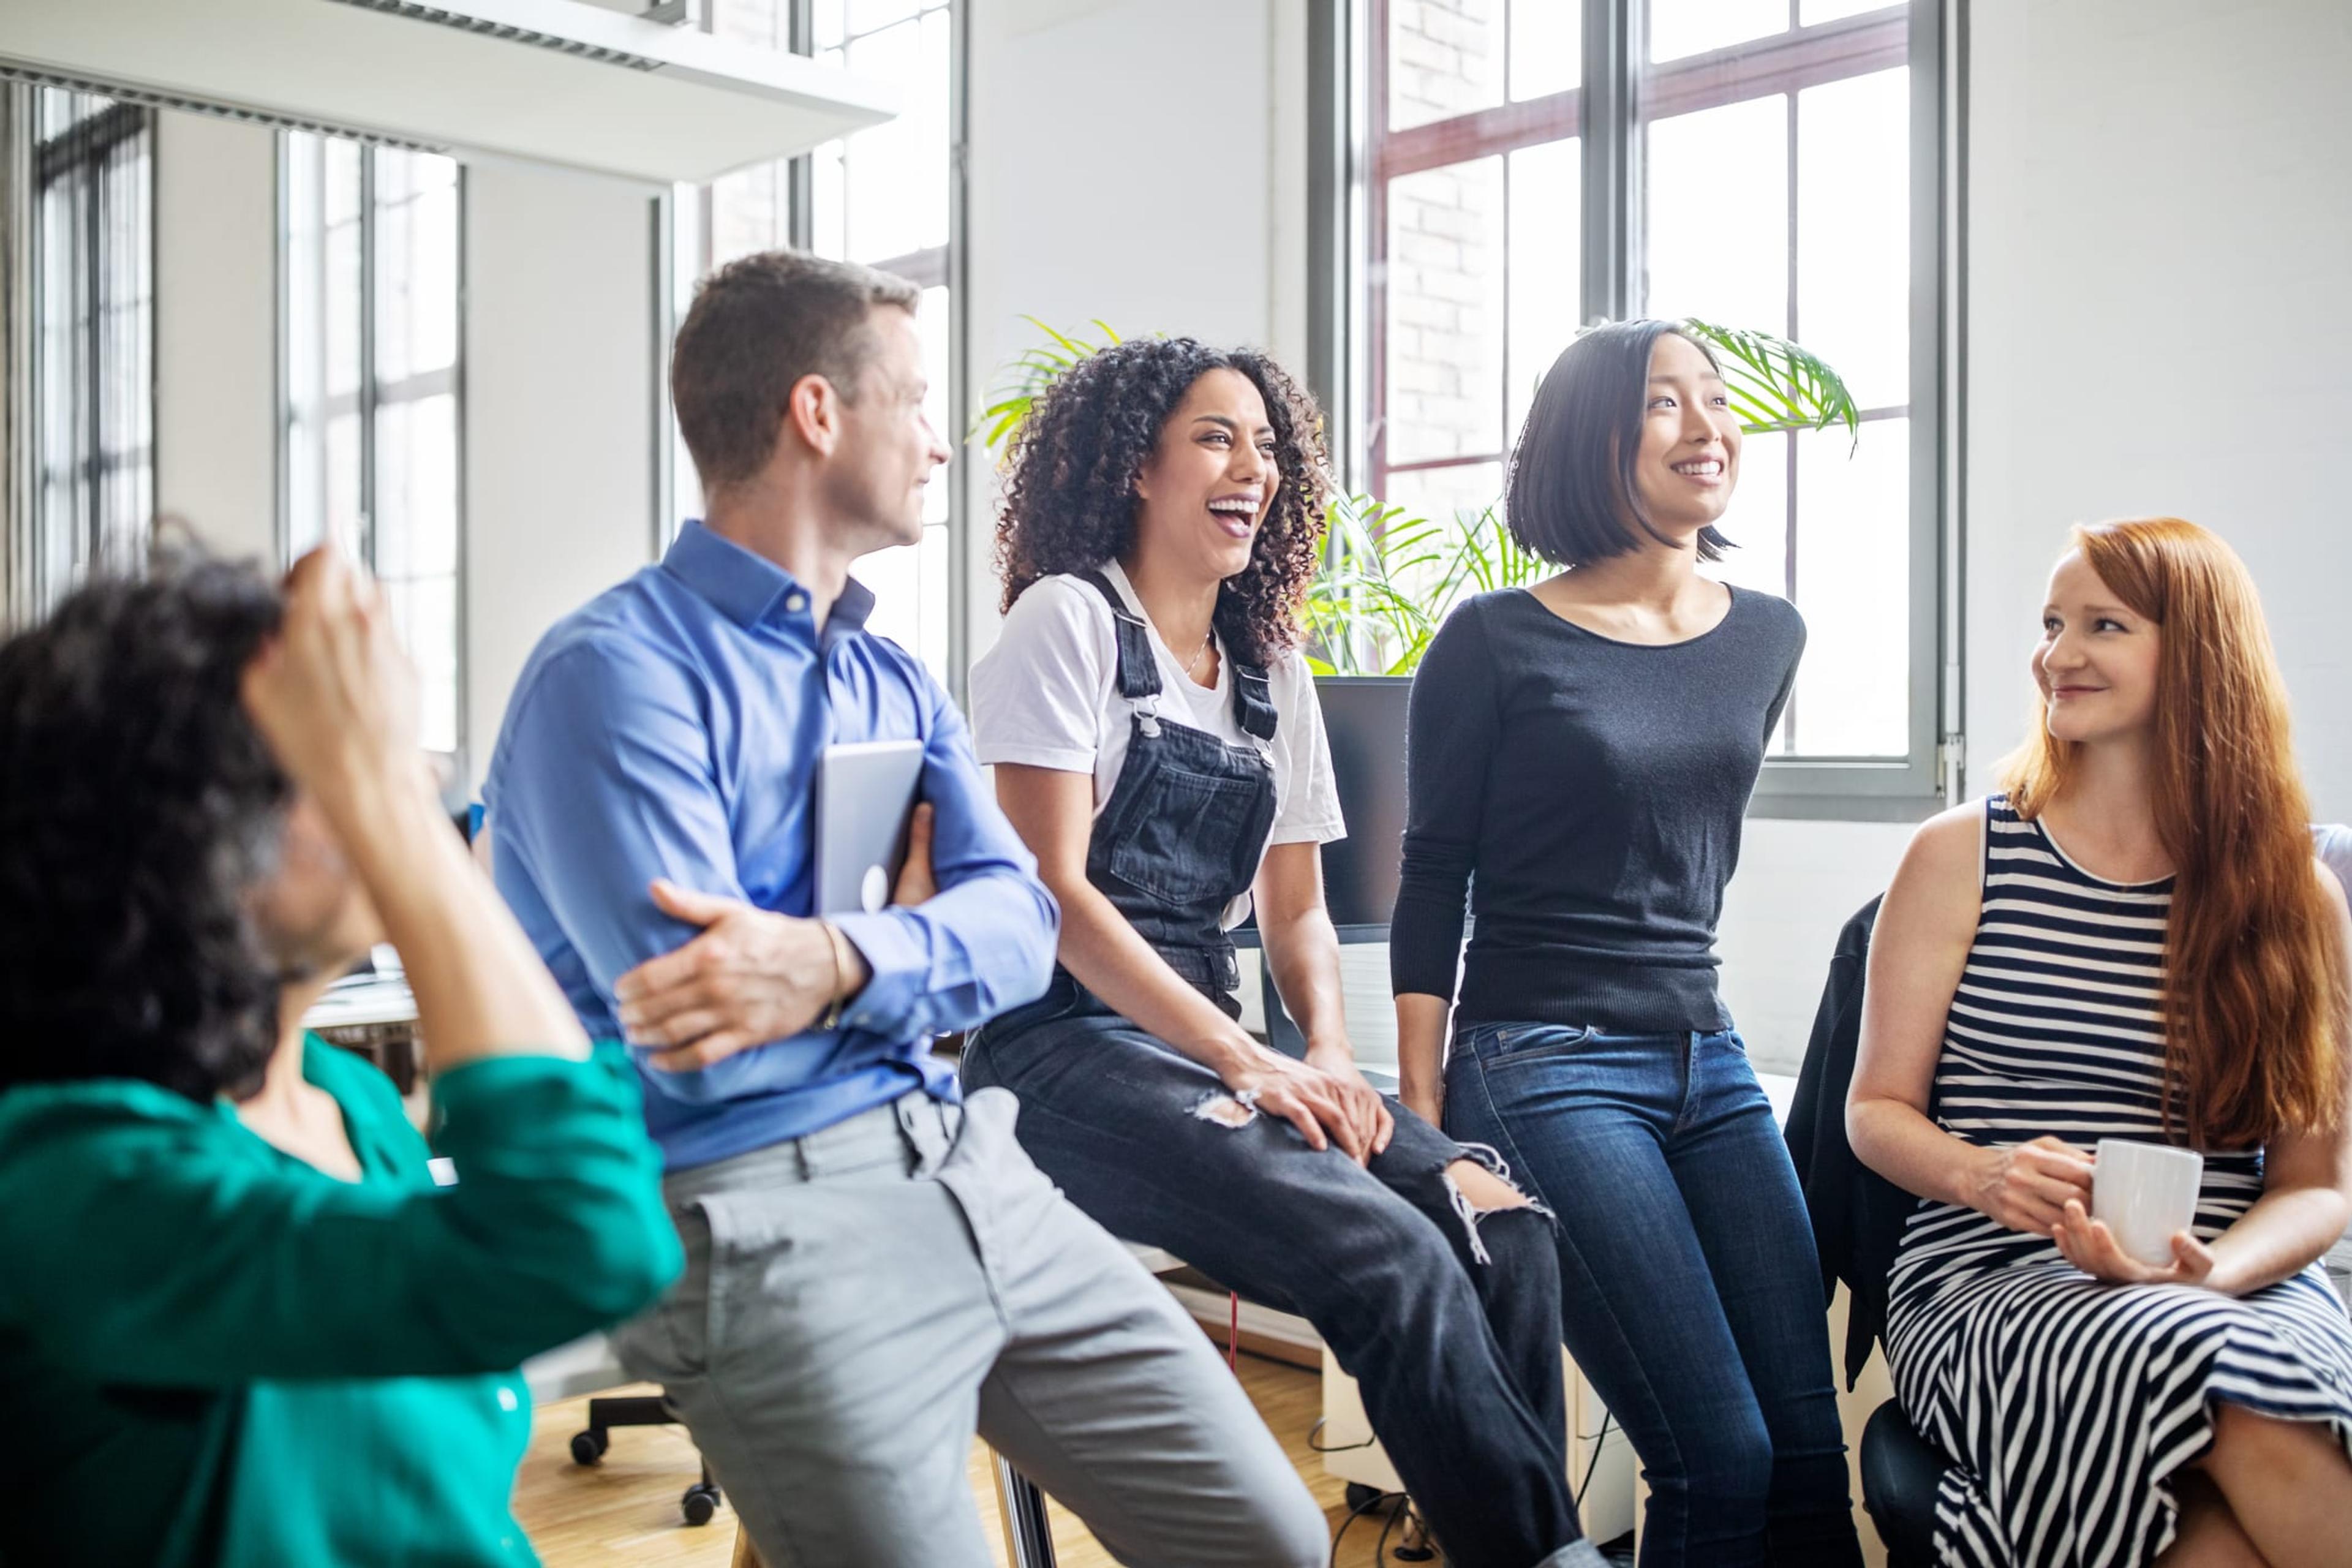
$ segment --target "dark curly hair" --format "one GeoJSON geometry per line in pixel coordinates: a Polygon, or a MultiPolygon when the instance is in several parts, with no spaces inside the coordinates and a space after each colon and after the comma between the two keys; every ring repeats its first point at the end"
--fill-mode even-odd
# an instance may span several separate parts
{"type": "Polygon", "coordinates": [[[1129,340],[1095,353],[1064,371],[1037,402],[1013,436],[997,533],[996,563],[1005,584],[1002,606],[1006,612],[1030,585],[1046,575],[1091,570],[1126,552],[1133,542],[1137,503],[1134,484],[1167,422],[1194,383],[1208,371],[1229,368],[1250,379],[1265,403],[1281,480],[1274,507],[1257,536],[1248,567],[1222,584],[1214,617],[1216,627],[1246,663],[1263,664],[1301,638],[1300,609],[1318,566],[1329,481],[1319,413],[1312,398],[1273,359],[1252,350],[1217,350],[1181,337],[1129,340]]]}
{"type": "Polygon", "coordinates": [[[195,556],[171,556],[145,577],[100,579],[73,594],[47,620],[0,643],[0,900],[11,930],[0,945],[0,1085],[123,1077],[154,1083],[203,1103],[253,1094],[278,1038],[279,981],[247,908],[252,887],[274,861],[291,787],[239,702],[240,671],[282,616],[278,593],[254,569],[195,556]]]}

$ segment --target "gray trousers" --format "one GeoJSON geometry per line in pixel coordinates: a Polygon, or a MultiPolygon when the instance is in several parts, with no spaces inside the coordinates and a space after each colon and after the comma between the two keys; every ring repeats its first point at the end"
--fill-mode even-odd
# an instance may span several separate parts
{"type": "Polygon", "coordinates": [[[1062,1196],[1018,1148],[1012,1095],[981,1090],[961,1110],[916,1094],[803,1138],[667,1177],[664,1188],[688,1258],[684,1274],[664,1300],[616,1333],[615,1349],[632,1374],[661,1383],[770,1568],[988,1568],[992,1558],[967,1474],[974,1431],[1077,1515],[1121,1563],[1174,1568],[1315,1568],[1329,1551],[1323,1515],[1205,1336],[1119,1243],[1062,1196]]]}

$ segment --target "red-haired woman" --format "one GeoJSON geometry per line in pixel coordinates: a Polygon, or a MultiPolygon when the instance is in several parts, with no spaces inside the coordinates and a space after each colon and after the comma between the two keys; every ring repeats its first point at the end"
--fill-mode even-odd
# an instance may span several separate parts
{"type": "Polygon", "coordinates": [[[1937,1503],[1937,1544],[1946,1564],[2337,1564],[2352,1562],[2352,1326],[2315,1263],[2352,1218],[2352,1117],[2347,1117],[2347,915],[2343,893],[2314,859],[2305,795],[2294,768],[2284,694],[2250,576],[2226,544],[2192,523],[2164,518],[2078,529],[2052,576],[2032,669],[2041,695],[2035,733],[2004,768],[2004,793],[1932,819],[1911,843],[1877,921],[1848,1126],[1860,1158],[1924,1200],[1909,1222],[1892,1279],[1888,1345],[1897,1394],[1910,1420],[1956,1460],[1937,1503]],[[2136,1260],[2088,1211],[2099,1139],[2184,1144],[2204,1154],[2196,1215],[2161,1267],[2136,1260]]]}

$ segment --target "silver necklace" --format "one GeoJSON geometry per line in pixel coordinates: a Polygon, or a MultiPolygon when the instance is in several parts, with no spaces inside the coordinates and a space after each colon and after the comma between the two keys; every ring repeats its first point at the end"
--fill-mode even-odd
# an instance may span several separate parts
{"type": "Polygon", "coordinates": [[[1186,676],[1197,684],[1197,666],[1210,651],[1214,637],[1214,629],[1213,624],[1200,648],[1185,667],[1186,676]]]}

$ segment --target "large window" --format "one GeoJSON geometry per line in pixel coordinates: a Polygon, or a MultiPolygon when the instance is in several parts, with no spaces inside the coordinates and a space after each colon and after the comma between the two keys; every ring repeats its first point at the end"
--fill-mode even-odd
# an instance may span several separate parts
{"type": "MultiPolygon", "coordinates": [[[[761,249],[789,246],[867,264],[908,279],[923,289],[919,316],[930,391],[928,412],[934,428],[956,447],[954,382],[961,370],[952,179],[959,15],[949,0],[714,0],[709,17],[713,30],[734,40],[803,53],[899,88],[906,110],[894,121],[825,144],[808,156],[764,165],[677,193],[674,206],[676,309],[682,314],[695,280],[716,265],[761,249]]],[[[866,556],[855,571],[878,597],[871,626],[919,655],[944,683],[959,669],[960,596],[950,590],[958,572],[959,455],[929,484],[922,542],[866,556]]],[[[700,496],[682,447],[674,454],[673,520],[699,514],[700,496]]]]}
{"type": "Polygon", "coordinates": [[[281,167],[284,381],[282,502],[284,543],[289,559],[330,538],[373,570],[422,680],[422,735],[429,750],[464,756],[459,275],[461,174],[452,159],[294,132],[284,135],[281,167]]]}
{"type": "Polygon", "coordinates": [[[1938,6],[1833,0],[1368,0],[1361,242],[1369,259],[1363,418],[1352,456],[1373,493],[1440,520],[1498,499],[1507,454],[1541,375],[1582,322],[1637,315],[1698,318],[1793,337],[1839,368],[1865,415],[1858,441],[1842,431],[1750,437],[1727,531],[1739,547],[1717,570],[1727,580],[1790,596],[1807,616],[1811,638],[1761,793],[1764,809],[1901,813],[1917,808],[1937,788],[1937,149],[1936,83],[1938,6]]]}
{"type": "Polygon", "coordinates": [[[143,560],[154,508],[153,417],[152,114],[146,109],[85,93],[40,88],[14,89],[31,134],[31,514],[16,543],[18,609],[35,615],[56,602],[93,567],[134,568],[143,560]]]}

